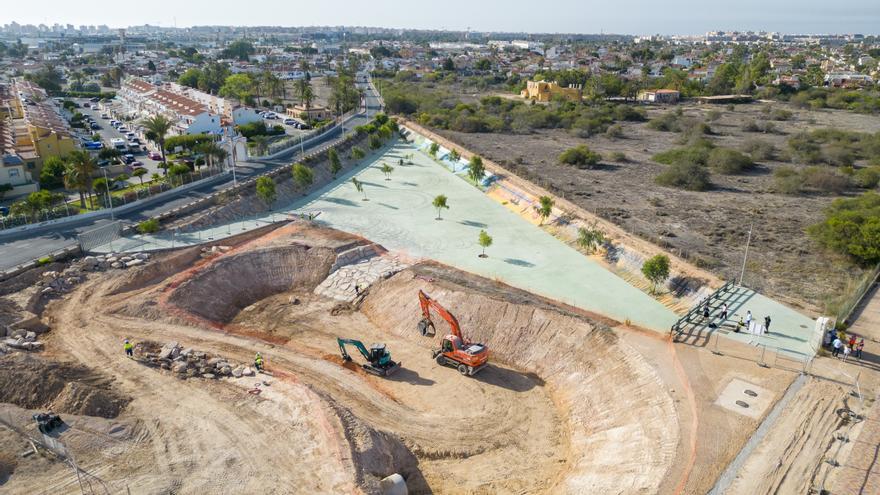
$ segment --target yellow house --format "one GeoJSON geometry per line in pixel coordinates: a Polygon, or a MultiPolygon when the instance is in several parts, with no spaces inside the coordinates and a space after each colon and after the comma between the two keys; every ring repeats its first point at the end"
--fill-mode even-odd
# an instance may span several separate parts
{"type": "Polygon", "coordinates": [[[521,91],[521,97],[541,102],[549,102],[554,97],[561,97],[567,100],[577,102],[581,101],[582,97],[582,90],[578,87],[561,87],[557,82],[535,81],[529,80],[525,89],[521,91]]]}
{"type": "Polygon", "coordinates": [[[48,156],[63,156],[77,149],[76,142],[65,119],[58,112],[46,93],[39,87],[28,81],[18,81],[15,85],[12,97],[6,92],[7,98],[6,105],[11,121],[15,149],[26,165],[28,172],[35,178],[39,177],[43,162],[48,156]]]}

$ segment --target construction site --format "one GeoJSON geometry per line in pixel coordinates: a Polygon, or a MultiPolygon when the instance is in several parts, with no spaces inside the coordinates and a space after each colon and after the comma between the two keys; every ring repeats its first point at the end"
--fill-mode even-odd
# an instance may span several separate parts
{"type": "Polygon", "coordinates": [[[271,213],[284,219],[171,248],[141,235],[18,274],[0,286],[0,319],[6,334],[0,352],[0,493],[128,493],[583,494],[706,494],[879,493],[880,479],[875,448],[878,440],[877,365],[864,360],[856,367],[825,356],[821,336],[833,324],[821,315],[804,314],[671,256],[671,278],[658,293],[637,274],[643,261],[662,250],[601,222],[609,241],[599,253],[581,252],[571,238],[578,226],[600,223],[558,199],[550,219],[538,217],[532,205],[542,190],[489,163],[490,186],[465,181],[445,142],[436,157],[427,151],[437,139],[412,125],[374,155],[271,213]],[[707,306],[715,316],[723,304],[733,316],[774,314],[773,332],[742,332],[731,322],[694,318],[695,310],[707,306]],[[449,196],[450,208],[442,213],[430,200],[440,192],[449,196]],[[490,246],[476,244],[481,229],[495,237],[490,246]]]}

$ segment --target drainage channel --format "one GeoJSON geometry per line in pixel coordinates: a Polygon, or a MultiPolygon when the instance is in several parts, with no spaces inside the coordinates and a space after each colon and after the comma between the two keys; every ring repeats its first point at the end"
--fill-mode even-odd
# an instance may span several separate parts
{"type": "Polygon", "coordinates": [[[712,489],[707,495],[723,495],[734,480],[737,474],[744,463],[749,457],[760,442],[766,435],[774,425],[783,410],[795,395],[807,381],[808,375],[800,374],[792,383],[788,388],[783,396],[776,404],[761,424],[745,444],[741,450],[720,476],[712,489]]]}

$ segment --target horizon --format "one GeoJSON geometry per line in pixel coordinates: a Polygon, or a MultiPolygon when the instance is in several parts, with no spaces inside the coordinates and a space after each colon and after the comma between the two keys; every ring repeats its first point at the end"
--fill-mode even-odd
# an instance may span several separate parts
{"type": "Polygon", "coordinates": [[[534,11],[529,3],[492,0],[475,5],[462,0],[449,0],[441,5],[430,3],[417,9],[403,9],[390,0],[377,0],[365,10],[359,2],[339,0],[333,10],[310,4],[285,4],[239,12],[229,0],[191,2],[181,5],[170,0],[155,0],[147,12],[116,9],[117,4],[104,0],[98,1],[94,12],[84,12],[82,8],[57,0],[49,0],[40,12],[55,12],[52,16],[39,14],[20,2],[7,7],[4,24],[14,22],[24,25],[106,25],[115,29],[148,25],[162,28],[231,27],[253,28],[268,27],[284,28],[335,27],[430,31],[567,35],[630,35],[694,36],[713,31],[772,32],[787,34],[880,34],[880,4],[866,0],[846,0],[830,8],[820,0],[762,2],[758,0],[743,0],[740,7],[731,12],[722,12],[708,3],[689,0],[669,0],[660,12],[646,10],[657,5],[640,0],[622,0],[613,5],[605,5],[596,1],[558,0],[551,11],[534,11]],[[645,15],[631,15],[632,9],[643,9],[645,15]],[[277,22],[282,17],[290,22],[277,22]]]}

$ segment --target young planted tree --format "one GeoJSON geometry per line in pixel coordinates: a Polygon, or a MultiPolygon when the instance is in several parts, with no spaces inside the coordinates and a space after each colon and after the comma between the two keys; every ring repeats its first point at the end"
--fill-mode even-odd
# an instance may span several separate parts
{"type": "Polygon", "coordinates": [[[477,184],[479,184],[485,176],[485,169],[481,157],[474,155],[470,160],[468,164],[468,174],[469,178],[477,184]]]}
{"type": "Polygon", "coordinates": [[[461,157],[460,153],[456,150],[452,149],[449,154],[449,159],[454,162],[458,161],[461,157]]]}
{"type": "Polygon", "coordinates": [[[485,250],[492,245],[493,239],[485,230],[481,230],[479,234],[478,241],[479,244],[482,248],[482,252],[478,257],[486,258],[485,250]]]}
{"type": "Polygon", "coordinates": [[[140,167],[135,169],[132,172],[132,176],[137,177],[140,181],[140,185],[143,185],[143,176],[147,174],[149,172],[145,169],[147,168],[140,167]]]}
{"type": "MultiPolygon", "coordinates": [[[[145,136],[156,144],[159,148],[163,164],[167,164],[165,150],[165,145],[166,137],[172,126],[172,122],[161,114],[158,114],[141,121],[145,131],[145,136]]],[[[167,175],[167,166],[163,168],[167,175]]]]}
{"type": "Polygon", "coordinates": [[[368,201],[368,199],[365,191],[363,187],[363,183],[356,178],[357,177],[352,177],[351,181],[354,186],[358,192],[363,193],[364,197],[363,196],[363,201],[368,201]]]}
{"type": "Polygon", "coordinates": [[[383,163],[380,169],[385,176],[386,176],[385,180],[387,181],[391,180],[390,178],[392,171],[393,173],[394,168],[386,163],[383,163]]]}
{"type": "Polygon", "coordinates": [[[554,204],[554,200],[549,196],[541,196],[539,199],[539,206],[535,207],[541,219],[539,225],[542,225],[544,221],[552,215],[552,211],[554,204]]]}
{"type": "Polygon", "coordinates": [[[594,223],[591,227],[582,227],[578,229],[577,245],[591,254],[602,245],[605,241],[604,233],[595,227],[594,223]]]}
{"type": "Polygon", "coordinates": [[[362,148],[357,147],[353,147],[351,151],[351,155],[353,159],[357,160],[361,160],[365,157],[365,153],[362,148]]]}
{"type": "Polygon", "coordinates": [[[442,209],[449,209],[448,203],[448,199],[445,195],[441,194],[435,197],[432,204],[438,211],[438,215],[436,220],[441,220],[441,213],[442,209]]]}
{"type": "Polygon", "coordinates": [[[291,170],[293,179],[298,188],[305,190],[314,182],[314,174],[312,169],[301,163],[297,163],[293,165],[291,170]]]}
{"type": "Polygon", "coordinates": [[[329,164],[329,169],[331,173],[333,178],[335,179],[337,174],[342,168],[339,156],[335,148],[331,148],[328,152],[329,164]]]}
{"type": "Polygon", "coordinates": [[[657,286],[668,279],[670,271],[670,261],[667,255],[662,254],[658,254],[645,261],[641,270],[646,279],[652,284],[652,294],[657,292],[656,291],[657,286]]]}
{"type": "Polygon", "coordinates": [[[429,150],[429,155],[435,159],[440,148],[439,144],[435,142],[430,145],[429,150]]]}
{"type": "Polygon", "coordinates": [[[276,191],[276,185],[274,180],[270,177],[266,176],[262,176],[257,179],[256,184],[256,192],[258,197],[269,207],[275,201],[277,196],[276,191]]]}

